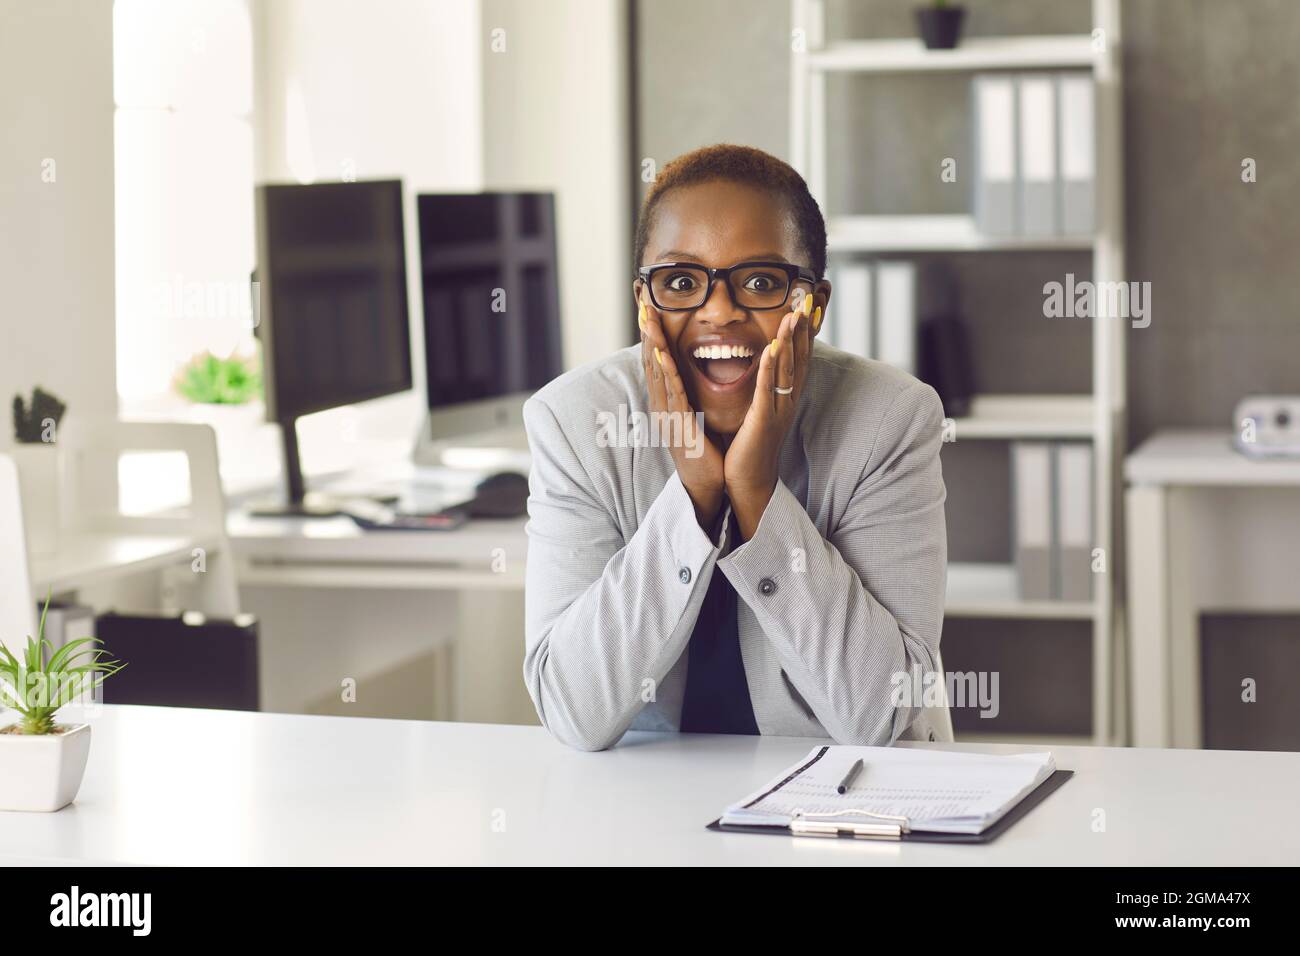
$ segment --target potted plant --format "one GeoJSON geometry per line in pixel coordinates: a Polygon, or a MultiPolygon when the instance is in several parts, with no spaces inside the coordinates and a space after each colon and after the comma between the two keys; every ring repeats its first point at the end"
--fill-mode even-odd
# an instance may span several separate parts
{"type": "Polygon", "coordinates": [[[925,6],[917,8],[915,12],[922,40],[928,49],[952,49],[958,45],[965,13],[965,7],[951,5],[945,0],[933,0],[925,6]]]}
{"type": "Polygon", "coordinates": [[[47,602],[42,611],[37,639],[29,637],[22,660],[0,643],[0,703],[17,712],[19,721],[0,727],[0,810],[54,812],[68,805],[75,798],[81,784],[90,747],[91,731],[89,724],[60,724],[55,719],[58,709],[97,689],[108,678],[126,666],[95,645],[103,643],[93,637],[74,640],[56,650],[44,636],[47,602]]]}
{"type": "Polygon", "coordinates": [[[209,351],[195,356],[179,370],[175,383],[178,393],[195,404],[218,405],[245,405],[261,395],[260,375],[254,360],[233,354],[222,359],[209,351]]]}
{"type": "Polygon", "coordinates": [[[262,421],[263,411],[260,400],[262,393],[261,375],[255,359],[233,354],[223,358],[208,351],[194,356],[178,370],[174,380],[174,391],[191,403],[188,414],[190,421],[210,425],[217,431],[219,442],[225,432],[245,436],[262,421]]]}
{"type": "Polygon", "coordinates": [[[58,547],[60,462],[56,441],[58,427],[66,411],[66,405],[55,396],[39,387],[35,387],[28,403],[19,395],[15,395],[12,402],[15,446],[11,451],[18,473],[29,555],[52,554],[58,547]]]}

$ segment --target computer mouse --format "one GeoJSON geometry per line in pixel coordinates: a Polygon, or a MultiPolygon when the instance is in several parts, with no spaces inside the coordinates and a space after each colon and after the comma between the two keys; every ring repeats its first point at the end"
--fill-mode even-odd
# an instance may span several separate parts
{"type": "Polygon", "coordinates": [[[521,516],[527,512],[528,478],[517,472],[500,472],[489,476],[477,485],[475,498],[468,504],[467,509],[471,517],[490,518],[500,518],[521,516]]]}

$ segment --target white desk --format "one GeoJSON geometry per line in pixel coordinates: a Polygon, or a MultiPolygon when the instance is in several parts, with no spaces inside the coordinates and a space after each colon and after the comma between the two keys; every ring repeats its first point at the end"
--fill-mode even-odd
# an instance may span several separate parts
{"type": "MultiPolygon", "coordinates": [[[[314,679],[292,648],[304,646],[305,639],[286,605],[330,602],[333,592],[351,595],[351,604],[371,608],[382,628],[407,635],[407,642],[433,655],[435,673],[430,717],[510,723],[535,723],[535,712],[521,680],[524,624],[523,596],[526,556],[525,518],[472,521],[453,531],[363,531],[350,519],[255,518],[236,510],[226,520],[236,575],[247,608],[264,612],[264,700],[277,709],[299,711],[294,690],[280,691],[286,680],[336,687],[345,656],[306,662],[322,671],[314,679]],[[275,639],[276,624],[290,633],[287,641],[275,639]],[[430,595],[440,595],[436,610],[430,610],[430,595]]],[[[330,632],[358,648],[375,644],[376,634],[316,621],[312,629],[330,625],[330,632]]]]}
{"type": "MultiPolygon", "coordinates": [[[[76,804],[56,814],[0,813],[0,856],[8,862],[43,861],[154,864],[667,864],[1000,865],[1004,864],[1293,865],[1300,857],[1300,823],[1294,815],[1300,754],[1056,747],[1057,763],[1077,774],[999,839],[986,846],[869,843],[716,833],[704,828],[723,808],[807,752],[816,741],[790,738],[635,734],[607,753],[581,753],[564,748],[539,728],[107,706],[96,720],[87,774],[76,804]],[[1093,831],[1098,809],[1105,812],[1105,832],[1093,831]]],[[[949,749],[1016,752],[1034,748],[991,745],[949,745],[949,749]]]]}
{"type": "Polygon", "coordinates": [[[227,519],[227,530],[235,556],[238,582],[254,586],[515,591],[523,588],[526,553],[525,518],[494,520],[476,519],[452,531],[363,531],[349,518],[343,516],[325,519],[257,518],[235,511],[227,519]]]}
{"type": "Polygon", "coordinates": [[[1199,616],[1202,610],[1300,611],[1300,591],[1295,582],[1300,560],[1300,461],[1249,459],[1234,450],[1228,431],[1171,430],[1157,433],[1126,459],[1127,591],[1132,698],[1133,740],[1137,746],[1201,746],[1199,616]]]}

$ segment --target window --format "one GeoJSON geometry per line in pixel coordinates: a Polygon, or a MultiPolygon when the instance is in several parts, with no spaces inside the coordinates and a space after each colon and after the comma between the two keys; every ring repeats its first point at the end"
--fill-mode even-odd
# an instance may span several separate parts
{"type": "Polygon", "coordinates": [[[253,42],[246,0],[116,0],[114,7],[114,58],[116,221],[117,379],[121,408],[126,416],[185,417],[185,402],[172,388],[178,369],[197,352],[254,355],[250,277],[254,262],[252,109],[253,101],[253,42]]]}

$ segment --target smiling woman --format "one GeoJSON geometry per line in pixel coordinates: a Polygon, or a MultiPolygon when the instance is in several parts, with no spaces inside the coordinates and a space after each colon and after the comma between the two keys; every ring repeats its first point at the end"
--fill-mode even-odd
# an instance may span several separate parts
{"type": "Polygon", "coordinates": [[[524,408],[534,463],[531,479],[525,678],[542,722],[560,739],[583,750],[609,747],[629,728],[831,737],[842,743],[881,744],[902,738],[937,739],[926,710],[893,692],[905,679],[936,669],[947,559],[940,458],[943,415],[935,391],[901,371],[815,343],[830,296],[824,219],[801,177],[782,161],[749,147],[721,145],[689,153],[666,166],[644,202],[638,226],[634,286],[642,343],[563,376],[536,394],[524,408]],[[674,422],[621,443],[597,439],[598,425],[612,417],[674,422]]]}

